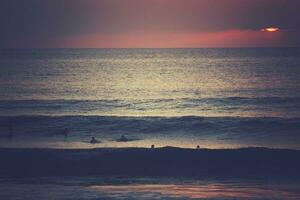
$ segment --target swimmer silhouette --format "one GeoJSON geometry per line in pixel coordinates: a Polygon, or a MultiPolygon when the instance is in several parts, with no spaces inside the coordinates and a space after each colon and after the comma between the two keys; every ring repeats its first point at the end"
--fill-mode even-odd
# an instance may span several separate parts
{"type": "Polygon", "coordinates": [[[90,142],[91,144],[95,144],[100,143],[100,141],[96,139],[94,138],[96,137],[92,137],[90,142]]]}
{"type": "Polygon", "coordinates": [[[122,142],[127,142],[131,140],[129,139],[124,135],[123,135],[118,139],[115,141],[122,142]]]}
{"type": "Polygon", "coordinates": [[[13,137],[13,126],[11,122],[10,122],[8,126],[8,135],[7,135],[9,139],[12,139],[13,137]]]}
{"type": "Polygon", "coordinates": [[[68,137],[69,133],[69,129],[67,128],[65,128],[63,132],[64,137],[68,137]]]}

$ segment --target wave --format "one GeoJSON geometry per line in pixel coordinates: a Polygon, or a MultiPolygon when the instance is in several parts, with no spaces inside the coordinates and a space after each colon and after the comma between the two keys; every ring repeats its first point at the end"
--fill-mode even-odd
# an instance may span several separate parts
{"type": "Polygon", "coordinates": [[[250,135],[258,135],[262,136],[271,135],[283,135],[286,137],[291,136],[300,138],[299,132],[300,126],[300,118],[288,118],[252,117],[199,117],[195,116],[173,117],[134,117],[100,116],[11,116],[3,117],[0,117],[0,132],[6,133],[12,126],[16,134],[27,135],[50,135],[62,133],[64,128],[68,128],[72,133],[72,135],[78,136],[87,135],[91,133],[98,135],[109,135],[117,133],[130,134],[159,134],[170,135],[174,134],[191,135],[229,135],[241,135],[246,137],[250,135]]]}
{"type": "Polygon", "coordinates": [[[150,102],[159,103],[163,102],[186,101],[194,102],[217,101],[233,101],[237,102],[242,101],[257,101],[280,102],[287,101],[298,102],[300,99],[300,97],[297,96],[293,97],[282,97],[278,96],[262,97],[246,97],[234,96],[231,96],[227,97],[220,97],[212,98],[208,97],[198,98],[178,98],[174,99],[170,98],[156,99],[127,99],[121,100],[123,99],[102,99],[98,100],[88,99],[81,100],[73,99],[56,99],[48,100],[38,99],[40,100],[32,99],[0,100],[0,105],[9,104],[13,104],[17,103],[22,104],[29,103],[27,104],[34,103],[54,103],[61,104],[65,103],[72,104],[85,103],[89,103],[118,104],[124,102],[129,102],[133,101],[138,102],[150,102]]]}
{"type": "Polygon", "coordinates": [[[238,116],[243,112],[248,113],[248,116],[293,116],[291,117],[300,116],[300,97],[225,97],[223,98],[187,98],[165,99],[123,99],[101,100],[0,100],[0,112],[2,116],[23,115],[107,115],[114,115],[122,113],[124,116],[129,115],[147,116],[163,113],[159,116],[172,116],[177,113],[179,115],[203,115],[205,114],[211,116],[238,116]]]}
{"type": "Polygon", "coordinates": [[[46,149],[0,149],[0,160],[3,165],[0,165],[0,178],[46,177],[102,175],[112,177],[116,176],[121,177],[182,177],[211,178],[258,178],[270,180],[278,178],[283,178],[283,180],[295,181],[299,180],[300,176],[299,170],[300,164],[299,157],[300,151],[258,148],[251,148],[231,150],[200,150],[182,149],[169,147],[158,149],[132,148],[128,149],[100,149],[86,150],[80,149],[76,150],[46,149]]]}

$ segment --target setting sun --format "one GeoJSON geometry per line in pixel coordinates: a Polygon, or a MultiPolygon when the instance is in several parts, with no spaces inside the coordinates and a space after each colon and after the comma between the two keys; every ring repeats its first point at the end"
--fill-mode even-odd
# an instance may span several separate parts
{"type": "Polygon", "coordinates": [[[275,27],[271,27],[267,28],[261,29],[261,31],[268,32],[275,32],[279,31],[279,28],[275,27]]]}

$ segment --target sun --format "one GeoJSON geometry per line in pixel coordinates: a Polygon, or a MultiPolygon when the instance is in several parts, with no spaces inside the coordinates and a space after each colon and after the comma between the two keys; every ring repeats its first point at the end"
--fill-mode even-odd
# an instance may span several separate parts
{"type": "Polygon", "coordinates": [[[277,27],[269,27],[267,28],[261,29],[261,31],[266,32],[278,32],[280,29],[277,27]]]}

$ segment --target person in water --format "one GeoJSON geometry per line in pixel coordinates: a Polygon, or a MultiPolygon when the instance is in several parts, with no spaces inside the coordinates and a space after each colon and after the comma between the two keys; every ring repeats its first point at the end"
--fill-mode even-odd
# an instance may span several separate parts
{"type": "Polygon", "coordinates": [[[127,142],[130,140],[124,135],[123,135],[116,141],[121,142],[127,142]]]}
{"type": "Polygon", "coordinates": [[[101,142],[94,137],[92,137],[90,143],[93,144],[99,143],[101,142]]]}
{"type": "Polygon", "coordinates": [[[63,132],[64,137],[68,137],[69,133],[69,129],[67,128],[65,128],[63,132]]]}
{"type": "Polygon", "coordinates": [[[11,121],[8,126],[8,138],[11,139],[13,138],[13,126],[11,121]]]}

